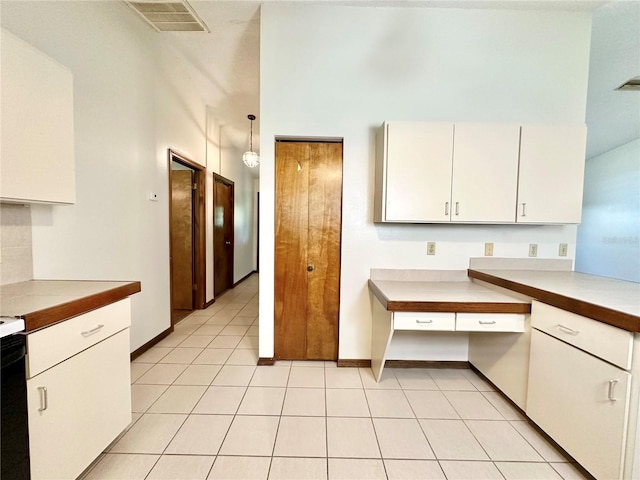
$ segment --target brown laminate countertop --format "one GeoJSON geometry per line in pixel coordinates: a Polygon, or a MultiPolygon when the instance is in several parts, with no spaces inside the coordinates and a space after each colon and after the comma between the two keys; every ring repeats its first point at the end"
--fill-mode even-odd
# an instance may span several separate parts
{"type": "Polygon", "coordinates": [[[524,301],[468,281],[429,281],[369,279],[369,288],[386,310],[402,312],[446,312],[469,313],[529,313],[531,309],[530,302],[524,301]]]}
{"type": "Polygon", "coordinates": [[[27,333],[107,305],[123,299],[133,294],[141,291],[141,283],[136,281],[88,281],[54,280],[33,280],[0,286],[0,315],[23,318],[25,322],[25,329],[27,333]]]}
{"type": "Polygon", "coordinates": [[[530,297],[550,305],[633,332],[640,332],[640,283],[626,281],[570,271],[468,269],[469,277],[499,286],[530,297]]]}

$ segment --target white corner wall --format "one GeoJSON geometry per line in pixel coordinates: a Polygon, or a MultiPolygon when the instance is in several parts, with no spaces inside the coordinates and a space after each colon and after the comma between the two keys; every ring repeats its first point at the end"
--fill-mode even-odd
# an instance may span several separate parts
{"type": "MultiPolygon", "coordinates": [[[[255,231],[255,194],[254,189],[255,179],[252,171],[242,163],[243,150],[238,150],[230,140],[227,133],[231,127],[217,121],[210,108],[207,114],[207,159],[208,164],[207,181],[213,183],[213,172],[218,174],[234,182],[234,282],[238,282],[256,270],[257,247],[254,239],[255,231]]],[[[210,203],[211,213],[206,215],[213,220],[213,200],[211,195],[210,203]]],[[[212,299],[213,297],[213,285],[211,285],[212,299]]],[[[213,258],[213,250],[209,258],[213,258]]],[[[244,124],[240,128],[246,128],[244,124]]]]}
{"type": "Polygon", "coordinates": [[[375,130],[386,120],[573,123],[584,123],[585,116],[591,18],[587,13],[563,12],[408,8],[382,8],[265,4],[261,11],[261,75],[260,280],[260,357],[273,357],[274,229],[274,139],[276,135],[344,137],[342,256],[339,359],[370,359],[370,298],[367,287],[370,268],[466,269],[470,257],[483,255],[485,242],[494,242],[494,255],[506,257],[527,257],[529,242],[539,244],[539,257],[556,258],[559,243],[569,243],[569,258],[575,255],[576,226],[373,225],[374,152],[375,130]],[[437,255],[426,257],[426,241],[437,241],[437,255]]]}
{"type": "MultiPolygon", "coordinates": [[[[1,2],[1,25],[70,68],[74,77],[74,95],[77,203],[70,206],[36,206],[32,209],[34,278],[74,279],[141,280],[142,292],[132,297],[131,350],[135,350],[168,328],[170,324],[168,202],[168,166],[167,149],[172,148],[201,165],[206,165],[206,107],[185,69],[172,54],[159,47],[157,34],[134,14],[123,2],[1,2]],[[158,194],[158,202],[148,201],[150,191],[158,194]]],[[[207,286],[212,285],[212,269],[207,268],[207,286]]]]}
{"type": "Polygon", "coordinates": [[[578,245],[576,257],[576,271],[636,282],[640,282],[640,138],[589,160],[586,164],[583,209],[583,220],[578,229],[578,245]]]}

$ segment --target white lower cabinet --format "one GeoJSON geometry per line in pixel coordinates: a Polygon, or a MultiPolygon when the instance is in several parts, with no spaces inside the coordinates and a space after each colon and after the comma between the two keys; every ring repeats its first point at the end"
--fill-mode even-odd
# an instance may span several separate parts
{"type": "Polygon", "coordinates": [[[71,479],[78,477],[89,465],[127,426],[131,420],[129,329],[125,329],[78,353],[37,375],[27,379],[27,389],[31,474],[32,480],[71,479]]]}
{"type": "Polygon", "coordinates": [[[622,478],[629,408],[631,375],[627,372],[534,328],[532,332],[528,390],[526,412],[528,416],[597,479],[608,480],[622,478]]]}

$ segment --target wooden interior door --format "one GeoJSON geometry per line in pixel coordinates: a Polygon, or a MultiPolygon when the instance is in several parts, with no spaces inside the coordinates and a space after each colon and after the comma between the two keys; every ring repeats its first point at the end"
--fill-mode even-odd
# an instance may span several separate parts
{"type": "Polygon", "coordinates": [[[233,286],[234,244],[234,186],[233,182],[219,175],[214,174],[214,298],[233,286]]]}
{"type": "Polygon", "coordinates": [[[171,175],[171,262],[172,266],[171,297],[172,310],[194,310],[194,248],[193,225],[193,196],[194,172],[188,168],[183,170],[172,170],[171,175]]]}
{"type": "Polygon", "coordinates": [[[282,359],[337,360],[338,351],[339,294],[342,191],[342,143],[300,142],[276,142],[275,299],[275,358],[282,359]]]}

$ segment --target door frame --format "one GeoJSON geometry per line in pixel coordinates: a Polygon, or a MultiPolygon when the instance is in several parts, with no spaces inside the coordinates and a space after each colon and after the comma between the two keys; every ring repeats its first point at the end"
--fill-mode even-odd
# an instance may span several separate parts
{"type": "Polygon", "coordinates": [[[230,259],[231,267],[229,270],[229,275],[228,282],[229,287],[227,290],[234,287],[234,259],[235,237],[235,186],[233,181],[214,172],[213,175],[213,190],[212,194],[213,200],[213,216],[214,214],[213,223],[213,246],[214,250],[213,257],[214,263],[213,267],[214,269],[213,282],[214,298],[216,289],[215,282],[216,275],[215,274],[215,260],[216,256],[215,247],[215,217],[216,197],[215,193],[216,189],[216,182],[218,181],[230,187],[231,191],[231,252],[230,259]]]}
{"type": "MultiPolygon", "coordinates": [[[[171,149],[168,149],[168,186],[169,228],[170,256],[172,247],[171,232],[172,204],[171,198],[172,186],[172,172],[171,163],[175,162],[194,170],[194,184],[196,193],[193,197],[193,228],[194,270],[193,275],[195,284],[194,293],[194,309],[203,309],[205,306],[206,284],[205,258],[206,246],[205,183],[205,167],[193,161],[171,149]]],[[[173,265],[170,257],[170,293],[173,286],[173,265]]]]}

